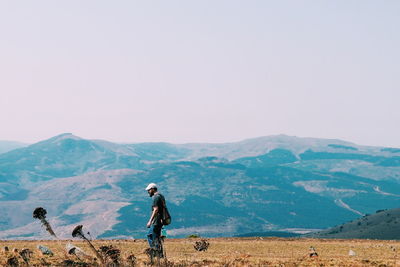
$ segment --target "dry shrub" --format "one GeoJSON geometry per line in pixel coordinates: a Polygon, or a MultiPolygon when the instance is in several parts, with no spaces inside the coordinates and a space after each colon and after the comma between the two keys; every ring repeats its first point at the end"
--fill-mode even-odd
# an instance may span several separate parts
{"type": "Polygon", "coordinates": [[[6,266],[9,267],[17,267],[19,266],[19,262],[17,257],[13,256],[15,257],[8,258],[7,263],[6,261],[6,266]]]}
{"type": "Polygon", "coordinates": [[[100,248],[100,252],[105,260],[106,261],[111,260],[112,263],[118,266],[120,263],[121,258],[120,260],[121,251],[111,245],[107,245],[109,246],[101,246],[100,248]]]}
{"type": "Polygon", "coordinates": [[[210,244],[209,243],[206,239],[201,239],[203,240],[197,241],[195,242],[194,246],[195,250],[200,251],[206,251],[208,248],[210,244]]]}
{"type": "Polygon", "coordinates": [[[19,254],[26,263],[29,264],[29,261],[33,254],[33,253],[34,252],[29,249],[26,248],[22,249],[19,253],[19,254]]]}
{"type": "Polygon", "coordinates": [[[135,266],[136,264],[137,259],[136,258],[132,253],[131,255],[129,255],[126,259],[126,263],[127,261],[128,266],[135,266]]]}

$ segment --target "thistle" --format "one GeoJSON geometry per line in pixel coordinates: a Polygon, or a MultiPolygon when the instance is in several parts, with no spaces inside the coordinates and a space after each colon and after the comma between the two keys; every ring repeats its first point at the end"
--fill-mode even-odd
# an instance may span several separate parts
{"type": "Polygon", "coordinates": [[[45,227],[46,231],[50,233],[50,235],[54,236],[56,239],[57,237],[48,221],[46,220],[46,216],[47,212],[44,208],[40,207],[37,207],[33,212],[33,218],[35,219],[39,219],[41,222],[43,227],[45,227]]]}
{"type": "Polygon", "coordinates": [[[73,229],[72,236],[74,237],[78,237],[83,239],[87,239],[86,238],[84,235],[82,231],[83,225],[79,225],[77,226],[73,229]]]}
{"type": "Polygon", "coordinates": [[[103,258],[92,244],[89,239],[86,238],[82,230],[83,226],[84,225],[79,225],[75,227],[72,232],[72,236],[75,238],[76,237],[80,238],[84,240],[88,243],[89,246],[96,255],[96,257],[100,259],[100,261],[104,264],[105,262],[103,258]]]}

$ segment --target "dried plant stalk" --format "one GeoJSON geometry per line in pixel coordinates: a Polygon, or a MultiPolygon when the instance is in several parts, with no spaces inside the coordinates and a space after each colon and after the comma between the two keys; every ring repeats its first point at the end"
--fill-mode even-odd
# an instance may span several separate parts
{"type": "Polygon", "coordinates": [[[26,249],[21,249],[23,250],[19,252],[20,255],[26,264],[27,263],[29,266],[29,261],[33,254],[33,250],[32,252],[30,249],[24,248],[26,249]]]}
{"type": "Polygon", "coordinates": [[[90,240],[86,238],[82,230],[83,226],[84,225],[79,225],[75,227],[72,233],[73,238],[74,237],[78,237],[81,238],[87,242],[89,246],[96,255],[97,259],[98,257],[102,263],[105,264],[105,262],[103,258],[96,249],[90,241],[90,240]]]}
{"type": "Polygon", "coordinates": [[[100,249],[101,254],[104,256],[105,260],[111,259],[110,260],[117,266],[121,265],[120,264],[121,258],[120,259],[121,253],[121,251],[111,245],[107,246],[101,246],[100,249]]]}
{"type": "Polygon", "coordinates": [[[35,209],[33,213],[33,218],[38,219],[41,221],[43,227],[44,226],[46,230],[46,231],[50,233],[50,235],[54,236],[56,239],[57,237],[52,228],[50,224],[46,219],[46,216],[47,212],[44,208],[40,207],[39,207],[35,209]]]}

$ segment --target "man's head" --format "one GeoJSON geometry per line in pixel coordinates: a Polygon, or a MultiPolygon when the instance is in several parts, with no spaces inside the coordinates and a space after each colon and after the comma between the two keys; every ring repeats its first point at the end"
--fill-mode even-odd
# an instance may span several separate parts
{"type": "Polygon", "coordinates": [[[148,192],[150,197],[152,197],[157,191],[157,185],[154,183],[150,183],[146,188],[145,190],[148,192]]]}

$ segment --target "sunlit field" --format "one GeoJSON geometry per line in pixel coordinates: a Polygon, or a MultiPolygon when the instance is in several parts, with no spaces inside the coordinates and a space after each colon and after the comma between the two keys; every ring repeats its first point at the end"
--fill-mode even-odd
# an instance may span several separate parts
{"type": "MultiPolygon", "coordinates": [[[[400,261],[399,257],[400,241],[356,240],[328,240],[306,239],[260,238],[218,238],[208,239],[210,245],[206,251],[196,251],[193,244],[201,239],[166,239],[165,244],[167,260],[154,261],[154,266],[285,266],[400,266],[400,261]],[[310,257],[310,247],[314,247],[318,256],[310,257]]],[[[69,241],[1,241],[1,256],[0,265],[5,266],[15,264],[23,266],[101,266],[99,259],[94,260],[95,255],[86,242],[79,240],[71,240],[69,241]],[[87,256],[68,255],[66,248],[68,242],[82,249],[87,256]],[[43,255],[37,248],[38,244],[51,249],[54,255],[43,255]],[[33,253],[24,259],[20,254],[23,249],[30,249],[33,253]]],[[[105,256],[108,266],[147,266],[151,264],[145,251],[148,245],[145,240],[97,240],[92,242],[98,251],[101,246],[111,246],[121,252],[115,260],[110,257],[105,256]]]]}

